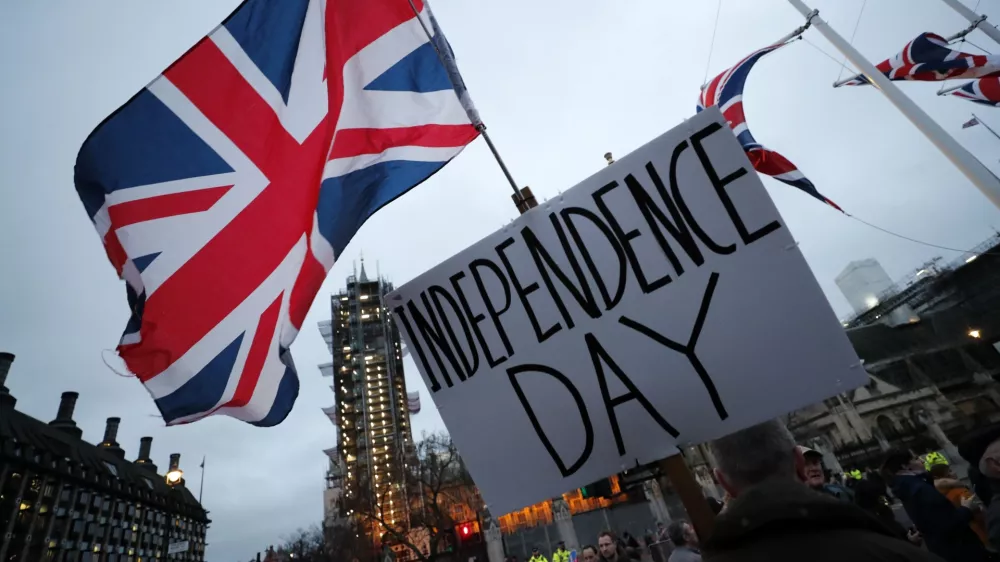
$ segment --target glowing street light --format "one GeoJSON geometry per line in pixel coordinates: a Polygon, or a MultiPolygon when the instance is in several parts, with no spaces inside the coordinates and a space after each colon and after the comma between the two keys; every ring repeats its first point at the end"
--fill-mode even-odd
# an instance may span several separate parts
{"type": "Polygon", "coordinates": [[[978,329],[971,329],[968,333],[969,336],[973,338],[977,339],[981,338],[981,331],[978,329]]]}
{"type": "Polygon", "coordinates": [[[171,486],[179,484],[183,479],[183,472],[179,467],[180,453],[175,453],[170,455],[170,464],[165,479],[167,484],[171,486]]]}

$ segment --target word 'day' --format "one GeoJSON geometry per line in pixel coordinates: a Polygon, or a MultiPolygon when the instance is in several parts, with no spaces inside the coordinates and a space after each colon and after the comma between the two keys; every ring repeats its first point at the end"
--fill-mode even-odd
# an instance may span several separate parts
{"type": "Polygon", "coordinates": [[[712,439],[861,385],[868,379],[841,327],[767,193],[720,113],[714,108],[701,113],[400,288],[389,299],[404,338],[445,423],[493,513],[500,514],[543,500],[627,468],[675,454],[678,446],[712,439]]]}

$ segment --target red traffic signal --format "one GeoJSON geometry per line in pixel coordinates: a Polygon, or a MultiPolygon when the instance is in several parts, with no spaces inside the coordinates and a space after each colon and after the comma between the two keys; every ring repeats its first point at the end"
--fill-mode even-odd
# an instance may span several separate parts
{"type": "Polygon", "coordinates": [[[481,542],[482,538],[478,521],[467,521],[456,524],[454,528],[456,538],[460,543],[469,544],[481,542]]]}

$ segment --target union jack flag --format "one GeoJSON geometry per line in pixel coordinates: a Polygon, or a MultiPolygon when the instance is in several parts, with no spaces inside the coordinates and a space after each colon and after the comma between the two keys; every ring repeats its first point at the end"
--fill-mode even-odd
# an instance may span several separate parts
{"type": "Polygon", "coordinates": [[[718,106],[734,132],[750,160],[755,170],[799,189],[819,200],[843,212],[841,208],[818,192],[814,185],[798,170],[796,166],[780,154],[763,146],[755,140],[748,128],[743,108],[743,90],[750,71],[756,62],[769,53],[788,43],[779,43],[753,52],[738,63],[709,81],[703,88],[696,108],[698,112],[714,105],[718,106]]]}
{"type": "MultiPolygon", "coordinates": [[[[891,80],[937,81],[960,78],[974,78],[986,76],[1000,71],[1000,57],[993,55],[975,55],[953,50],[948,46],[948,42],[941,36],[929,32],[922,34],[907,44],[899,54],[878,64],[876,68],[891,80]]],[[[835,85],[837,87],[870,84],[869,78],[860,74],[835,85]]]]}
{"type": "Polygon", "coordinates": [[[451,53],[428,8],[418,0],[316,0],[245,0],[225,21],[93,131],[79,151],[75,175],[76,188],[126,289],[132,314],[117,349],[129,369],[147,387],[168,426],[191,422],[213,414],[224,414],[264,427],[280,423],[291,409],[300,388],[289,349],[327,272],[368,216],[434,174],[478,135],[478,120],[451,59],[451,53]]]}
{"type": "Polygon", "coordinates": [[[974,102],[995,107],[1000,107],[1000,77],[996,76],[990,76],[973,81],[952,92],[951,95],[974,102]]]}

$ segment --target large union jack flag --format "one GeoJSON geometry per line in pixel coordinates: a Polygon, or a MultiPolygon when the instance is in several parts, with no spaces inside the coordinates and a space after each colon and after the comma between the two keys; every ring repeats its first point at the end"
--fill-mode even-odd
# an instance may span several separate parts
{"type": "Polygon", "coordinates": [[[996,76],[992,76],[973,81],[952,92],[951,95],[974,102],[995,107],[1000,107],[1000,77],[996,76]]]}
{"type": "Polygon", "coordinates": [[[167,424],[187,423],[213,414],[225,414],[263,427],[280,423],[292,409],[299,387],[289,349],[325,276],[356,231],[376,211],[435,173],[477,136],[478,121],[451,60],[451,52],[422,0],[391,0],[246,0],[217,28],[92,132],[77,155],[76,188],[104,243],[109,259],[125,282],[132,315],[117,349],[128,367],[149,390],[167,424]]]}
{"type": "Polygon", "coordinates": [[[753,52],[734,66],[716,76],[703,87],[697,107],[698,112],[717,104],[750,160],[755,170],[799,189],[819,200],[841,211],[840,207],[818,192],[813,183],[799,171],[796,166],[780,154],[765,147],[756,141],[747,126],[742,100],[744,87],[750,71],[756,62],[769,53],[788,43],[778,43],[753,52]]]}
{"type": "MultiPolygon", "coordinates": [[[[939,35],[927,32],[922,34],[907,44],[899,54],[878,64],[876,68],[891,80],[937,81],[960,78],[974,78],[986,76],[1000,71],[1000,57],[993,55],[974,55],[951,49],[945,39],[939,35]]],[[[870,84],[870,79],[860,74],[835,85],[839,87],[870,84]]]]}

